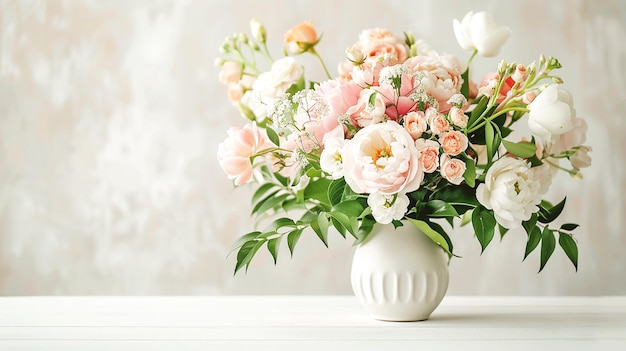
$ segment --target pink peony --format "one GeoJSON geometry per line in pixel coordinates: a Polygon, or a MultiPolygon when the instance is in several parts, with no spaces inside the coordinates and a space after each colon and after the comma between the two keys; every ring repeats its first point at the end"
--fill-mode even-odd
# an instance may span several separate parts
{"type": "Polygon", "coordinates": [[[409,73],[423,72],[426,75],[419,81],[425,87],[429,94],[439,102],[439,111],[443,112],[447,112],[452,106],[446,102],[454,95],[459,93],[463,82],[461,75],[461,69],[458,61],[454,56],[448,55],[440,55],[433,52],[431,55],[421,55],[409,58],[404,64],[409,69],[409,73]]]}
{"type": "Polygon", "coordinates": [[[392,55],[400,62],[404,61],[408,58],[409,49],[404,40],[388,30],[379,28],[370,29],[364,30],[360,33],[358,43],[354,46],[367,58],[374,58],[381,55],[392,55]]]}
{"type": "Polygon", "coordinates": [[[225,141],[218,146],[217,158],[221,167],[227,175],[229,179],[234,179],[234,183],[238,186],[247,183],[251,179],[253,172],[253,158],[258,152],[275,146],[267,139],[264,131],[256,126],[256,124],[248,124],[242,128],[232,127],[227,131],[228,135],[225,141]]]}
{"type": "Polygon", "coordinates": [[[419,188],[424,175],[419,159],[419,153],[410,134],[396,122],[390,121],[383,123],[373,124],[360,130],[354,137],[346,142],[342,152],[345,180],[352,190],[358,193],[372,193],[391,194],[411,192],[419,188]]]}

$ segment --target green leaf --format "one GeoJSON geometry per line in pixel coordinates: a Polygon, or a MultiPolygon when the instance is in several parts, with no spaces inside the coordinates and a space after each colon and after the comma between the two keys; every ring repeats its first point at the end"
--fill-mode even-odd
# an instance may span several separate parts
{"type": "Polygon", "coordinates": [[[478,99],[473,101],[477,102],[476,103],[475,106],[470,115],[469,122],[468,120],[468,125],[469,127],[473,127],[475,123],[484,111],[488,103],[489,99],[487,96],[482,96],[478,99]]]}
{"type": "Polygon", "coordinates": [[[559,244],[570,260],[574,266],[577,272],[578,254],[578,249],[577,245],[575,241],[571,235],[567,233],[559,232],[559,244]]]}
{"type": "Polygon", "coordinates": [[[511,142],[506,140],[502,140],[504,147],[512,154],[521,158],[529,158],[536,154],[537,149],[535,144],[527,141],[515,142],[511,142]]]}
{"type": "Polygon", "coordinates": [[[282,236],[281,236],[271,239],[267,242],[267,247],[272,256],[274,260],[274,264],[278,263],[277,262],[278,250],[279,250],[280,242],[282,238],[282,236]]]}
{"type": "Polygon", "coordinates": [[[266,194],[266,192],[275,187],[276,185],[272,183],[265,183],[258,188],[253,195],[251,199],[251,201],[253,204],[257,202],[262,196],[266,194]]]}
{"type": "Polygon", "coordinates": [[[266,242],[262,240],[252,240],[243,244],[239,250],[237,256],[237,260],[235,268],[235,274],[242,268],[245,266],[247,271],[247,269],[252,259],[261,246],[266,242]]]}
{"type": "Polygon", "coordinates": [[[476,175],[476,171],[475,162],[472,158],[468,157],[466,157],[465,161],[466,169],[463,175],[465,181],[467,185],[473,188],[475,185],[476,175]]]}
{"type": "Polygon", "coordinates": [[[546,226],[543,231],[541,237],[541,255],[540,260],[541,262],[539,272],[541,272],[547,262],[554,251],[556,244],[555,236],[553,231],[546,226]]]}
{"type": "Polygon", "coordinates": [[[482,250],[481,253],[484,251],[493,238],[495,233],[496,220],[493,215],[490,211],[486,210],[479,206],[474,209],[472,215],[472,224],[477,238],[481,245],[482,250]]]}
{"type": "Polygon", "coordinates": [[[505,235],[508,231],[508,229],[500,225],[498,225],[498,227],[500,235],[501,241],[505,235]]]}
{"type": "Polygon", "coordinates": [[[561,224],[560,230],[571,231],[572,231],[579,227],[579,225],[577,224],[570,223],[566,223],[562,225],[561,224]]]}
{"type": "MultiPolygon", "coordinates": [[[[344,228],[354,236],[356,236],[358,223],[354,217],[351,218],[350,216],[344,213],[336,211],[334,211],[329,213],[332,218],[338,222],[344,228]],[[354,221],[351,219],[354,218],[354,221]]],[[[337,225],[334,226],[337,227],[337,225]]]]}
{"type": "Polygon", "coordinates": [[[331,181],[325,178],[318,178],[320,179],[311,180],[305,189],[304,194],[305,198],[316,200],[326,205],[330,205],[330,201],[328,197],[328,191],[331,181]]]}
{"type": "Polygon", "coordinates": [[[333,206],[333,212],[341,212],[351,217],[359,217],[364,209],[363,205],[359,201],[355,200],[347,200],[333,206]]]}
{"type": "Polygon", "coordinates": [[[262,234],[260,231],[254,231],[241,236],[240,236],[232,246],[230,251],[233,251],[239,248],[245,243],[249,241],[253,240],[258,236],[262,234]]]}
{"type": "Polygon", "coordinates": [[[433,200],[424,204],[427,212],[429,217],[458,217],[459,215],[453,206],[444,201],[440,200],[433,200]]]}
{"type": "Polygon", "coordinates": [[[527,230],[528,234],[528,238],[525,250],[525,252],[523,260],[525,260],[531,252],[535,250],[541,240],[542,234],[541,236],[541,231],[539,227],[533,226],[529,231],[527,230]]]}
{"type": "Polygon", "coordinates": [[[254,207],[252,212],[253,214],[262,213],[267,211],[271,209],[280,208],[283,201],[288,198],[291,194],[282,194],[278,196],[270,196],[266,198],[260,202],[254,207]]]}
{"type": "Polygon", "coordinates": [[[564,207],[566,201],[565,197],[561,202],[556,205],[552,206],[546,201],[542,201],[540,205],[540,209],[539,214],[538,221],[542,223],[549,223],[555,220],[561,213],[564,207]]]}
{"type": "Polygon", "coordinates": [[[287,241],[291,256],[293,256],[293,253],[296,245],[299,240],[304,229],[300,228],[290,232],[287,236],[287,241]]]}
{"type": "Polygon", "coordinates": [[[538,217],[537,213],[533,213],[530,219],[526,221],[522,222],[522,226],[523,226],[527,234],[530,235],[533,230],[535,229],[538,217]]]}
{"type": "Polygon", "coordinates": [[[330,201],[330,204],[333,205],[340,203],[342,200],[344,192],[344,188],[346,185],[345,181],[343,179],[334,180],[329,184],[327,192],[327,196],[330,201]]]}
{"type": "Polygon", "coordinates": [[[311,227],[327,248],[328,246],[328,229],[330,225],[330,222],[325,212],[320,212],[317,217],[317,221],[311,221],[311,227]]]}
{"type": "Polygon", "coordinates": [[[435,230],[430,227],[429,223],[419,220],[409,219],[407,220],[411,223],[425,234],[434,242],[441,247],[451,256],[453,255],[449,243],[449,237],[448,240],[441,234],[435,230]]]}
{"type": "Polygon", "coordinates": [[[462,73],[461,78],[463,79],[463,83],[459,92],[469,100],[469,78],[468,80],[469,72],[469,65],[466,70],[462,73]]]}
{"type": "Polygon", "coordinates": [[[272,128],[268,127],[266,127],[265,130],[269,139],[274,145],[279,146],[280,144],[280,140],[278,135],[272,128]]]}
{"type": "Polygon", "coordinates": [[[376,223],[374,219],[371,217],[365,217],[361,222],[357,234],[357,241],[356,239],[353,245],[357,245],[365,241],[373,229],[375,223],[376,223]]]}
{"type": "Polygon", "coordinates": [[[487,164],[490,164],[493,157],[495,153],[494,146],[494,132],[493,125],[489,121],[484,125],[485,131],[485,142],[487,153],[487,164]]]}

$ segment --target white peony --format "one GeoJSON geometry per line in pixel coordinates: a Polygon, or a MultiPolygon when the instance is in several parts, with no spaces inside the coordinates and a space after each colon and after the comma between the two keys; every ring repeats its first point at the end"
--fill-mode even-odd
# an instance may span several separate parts
{"type": "Polygon", "coordinates": [[[477,12],[479,13],[468,12],[460,22],[457,19],[453,20],[453,27],[456,38],[460,46],[464,49],[473,51],[477,50],[479,55],[486,57],[492,57],[497,55],[501,47],[511,34],[511,30],[508,27],[497,24],[491,14],[486,12],[477,12]]]}
{"type": "Polygon", "coordinates": [[[371,209],[374,219],[379,223],[384,224],[388,224],[395,220],[401,220],[407,211],[410,202],[408,196],[404,194],[398,194],[394,199],[394,195],[387,195],[379,193],[373,193],[368,196],[367,202],[371,209]]]}
{"type": "Polygon", "coordinates": [[[567,90],[558,89],[556,84],[552,84],[547,87],[528,105],[529,113],[528,125],[533,135],[546,141],[553,142],[557,141],[557,137],[568,132],[574,128],[576,117],[576,112],[573,106],[573,99],[571,94],[567,90]]]}
{"type": "Polygon", "coordinates": [[[480,184],[477,189],[476,196],[478,201],[485,207],[494,211],[496,221],[505,228],[516,228],[520,226],[522,221],[528,220],[534,212],[539,211],[537,206],[541,201],[541,183],[535,179],[533,171],[525,161],[519,159],[508,157],[504,157],[494,162],[487,172],[485,182],[480,184]]]}

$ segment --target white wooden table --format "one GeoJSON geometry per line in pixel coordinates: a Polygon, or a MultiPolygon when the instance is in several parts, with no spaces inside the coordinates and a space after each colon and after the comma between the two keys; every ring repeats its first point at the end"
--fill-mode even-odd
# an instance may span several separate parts
{"type": "Polygon", "coordinates": [[[454,350],[552,350],[626,350],[626,297],[461,297],[447,296],[428,321],[405,323],[383,322],[372,319],[352,296],[210,296],[206,297],[0,297],[0,350],[204,350],[454,350]]]}

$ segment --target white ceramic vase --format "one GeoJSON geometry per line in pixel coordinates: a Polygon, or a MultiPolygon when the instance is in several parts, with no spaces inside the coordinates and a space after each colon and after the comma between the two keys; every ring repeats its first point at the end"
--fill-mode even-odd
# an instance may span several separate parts
{"type": "Polygon", "coordinates": [[[393,224],[383,225],[377,224],[365,241],[357,246],[353,260],[351,275],[351,282],[356,297],[375,319],[390,321],[415,321],[426,320],[441,302],[447,290],[449,278],[449,259],[447,253],[412,224],[404,221],[404,226],[394,229],[393,224]]]}

